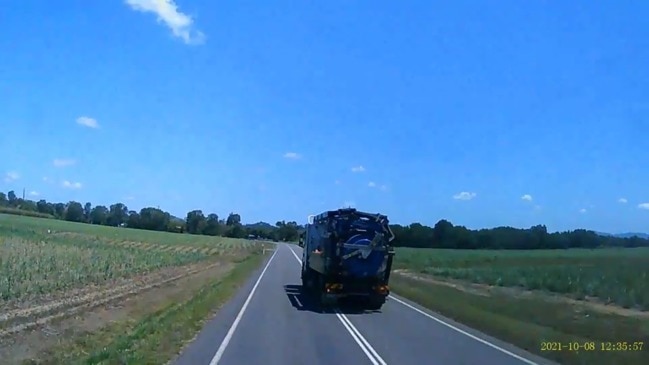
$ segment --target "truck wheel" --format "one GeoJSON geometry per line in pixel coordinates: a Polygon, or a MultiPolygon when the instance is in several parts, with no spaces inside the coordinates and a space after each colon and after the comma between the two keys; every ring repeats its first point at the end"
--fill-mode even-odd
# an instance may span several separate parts
{"type": "Polygon", "coordinates": [[[374,297],[372,296],[367,299],[366,309],[371,310],[379,310],[385,302],[385,298],[383,297],[374,297]]]}
{"type": "Polygon", "coordinates": [[[325,293],[322,293],[320,297],[320,303],[322,308],[325,309],[329,309],[334,306],[335,306],[336,302],[337,302],[336,299],[331,297],[325,293]]]}
{"type": "Polygon", "coordinates": [[[303,290],[307,291],[311,291],[314,286],[314,276],[311,271],[307,268],[302,274],[302,282],[303,290]]]}

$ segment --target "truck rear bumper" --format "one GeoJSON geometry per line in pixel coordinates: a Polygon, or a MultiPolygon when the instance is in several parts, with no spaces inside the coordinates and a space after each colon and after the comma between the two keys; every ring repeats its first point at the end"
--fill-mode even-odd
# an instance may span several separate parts
{"type": "Polygon", "coordinates": [[[346,288],[343,284],[333,283],[325,283],[324,293],[328,296],[336,297],[361,296],[367,297],[371,296],[386,297],[390,294],[389,285],[375,285],[364,290],[363,289],[359,290],[359,288],[346,288]]]}

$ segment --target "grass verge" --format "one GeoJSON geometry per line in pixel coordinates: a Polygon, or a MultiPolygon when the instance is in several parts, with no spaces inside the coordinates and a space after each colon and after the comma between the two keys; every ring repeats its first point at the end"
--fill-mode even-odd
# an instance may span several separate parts
{"type": "Polygon", "coordinates": [[[38,359],[24,362],[24,364],[41,364],[45,365],[66,364],[165,364],[203,327],[205,320],[226,302],[239,288],[254,270],[259,267],[266,255],[257,254],[240,261],[234,269],[223,278],[217,279],[201,288],[196,294],[186,301],[178,303],[172,299],[162,305],[161,309],[142,317],[115,323],[97,331],[68,341],[45,352],[38,359]]]}
{"type": "Polygon", "coordinates": [[[649,364],[649,320],[601,313],[576,305],[561,303],[547,302],[536,296],[517,297],[496,293],[486,296],[469,293],[454,288],[393,274],[391,278],[391,289],[397,294],[412,300],[440,314],[538,355],[568,365],[592,365],[607,364],[644,365],[649,364]],[[565,343],[576,342],[582,344],[586,342],[595,342],[595,351],[541,351],[542,342],[551,342],[565,343]],[[600,349],[601,343],[609,342],[616,343],[624,341],[632,343],[642,341],[644,345],[641,351],[604,351],[600,349]]]}

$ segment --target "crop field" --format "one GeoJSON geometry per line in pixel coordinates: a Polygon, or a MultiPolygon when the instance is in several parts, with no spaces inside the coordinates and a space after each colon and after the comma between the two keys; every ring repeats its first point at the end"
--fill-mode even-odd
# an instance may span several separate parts
{"type": "Polygon", "coordinates": [[[187,241],[189,236],[159,232],[123,229],[17,216],[3,216],[0,222],[0,300],[19,299],[25,296],[50,293],[55,290],[63,290],[93,284],[102,284],[112,279],[129,277],[144,274],[164,267],[177,266],[198,262],[214,255],[226,255],[249,250],[254,242],[211,237],[191,236],[191,242],[180,243],[181,238],[187,241]],[[100,235],[105,232],[111,232],[109,237],[100,235]],[[164,236],[165,240],[156,240],[164,236]]]}
{"type": "MultiPolygon", "coordinates": [[[[110,227],[23,216],[0,214],[0,358],[12,355],[6,351],[9,346],[1,340],[15,334],[101,306],[126,300],[147,292],[153,303],[164,302],[167,294],[180,295],[173,283],[185,280],[187,288],[212,281],[225,275],[241,262],[262,252],[263,244],[255,241],[110,227]]],[[[37,336],[34,340],[35,344],[43,339],[37,336]]]]}
{"type": "Polygon", "coordinates": [[[649,248],[623,249],[600,249],[592,250],[584,249],[521,251],[467,250],[419,249],[399,248],[395,257],[395,268],[433,275],[437,277],[459,279],[481,284],[506,287],[517,287],[529,290],[539,290],[568,295],[576,299],[596,298],[606,303],[634,309],[649,310],[649,248]]]}

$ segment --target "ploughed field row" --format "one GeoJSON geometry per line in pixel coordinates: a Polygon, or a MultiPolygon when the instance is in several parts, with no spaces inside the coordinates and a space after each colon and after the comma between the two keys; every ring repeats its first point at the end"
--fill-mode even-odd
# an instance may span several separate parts
{"type": "Polygon", "coordinates": [[[59,319],[73,315],[91,308],[112,303],[116,303],[147,290],[163,286],[192,275],[208,270],[228,271],[233,267],[232,263],[218,261],[216,262],[205,261],[176,267],[169,267],[143,275],[136,276],[108,281],[102,285],[90,285],[83,287],[33,298],[29,301],[9,301],[0,306],[0,338],[14,334],[59,319]]]}
{"type": "Polygon", "coordinates": [[[184,265],[201,261],[214,256],[235,256],[249,252],[255,246],[254,242],[228,240],[214,242],[214,247],[177,246],[152,243],[110,239],[76,233],[56,233],[45,236],[33,241],[18,237],[2,237],[0,243],[0,299],[5,301],[71,289],[91,284],[100,285],[112,279],[144,274],[167,267],[184,265]]]}
{"type": "Polygon", "coordinates": [[[458,279],[494,286],[517,287],[528,290],[539,290],[568,295],[576,299],[595,298],[603,302],[629,308],[649,310],[649,248],[617,249],[607,249],[533,250],[518,251],[510,250],[459,250],[399,248],[395,257],[395,268],[405,269],[438,277],[458,279]]]}

